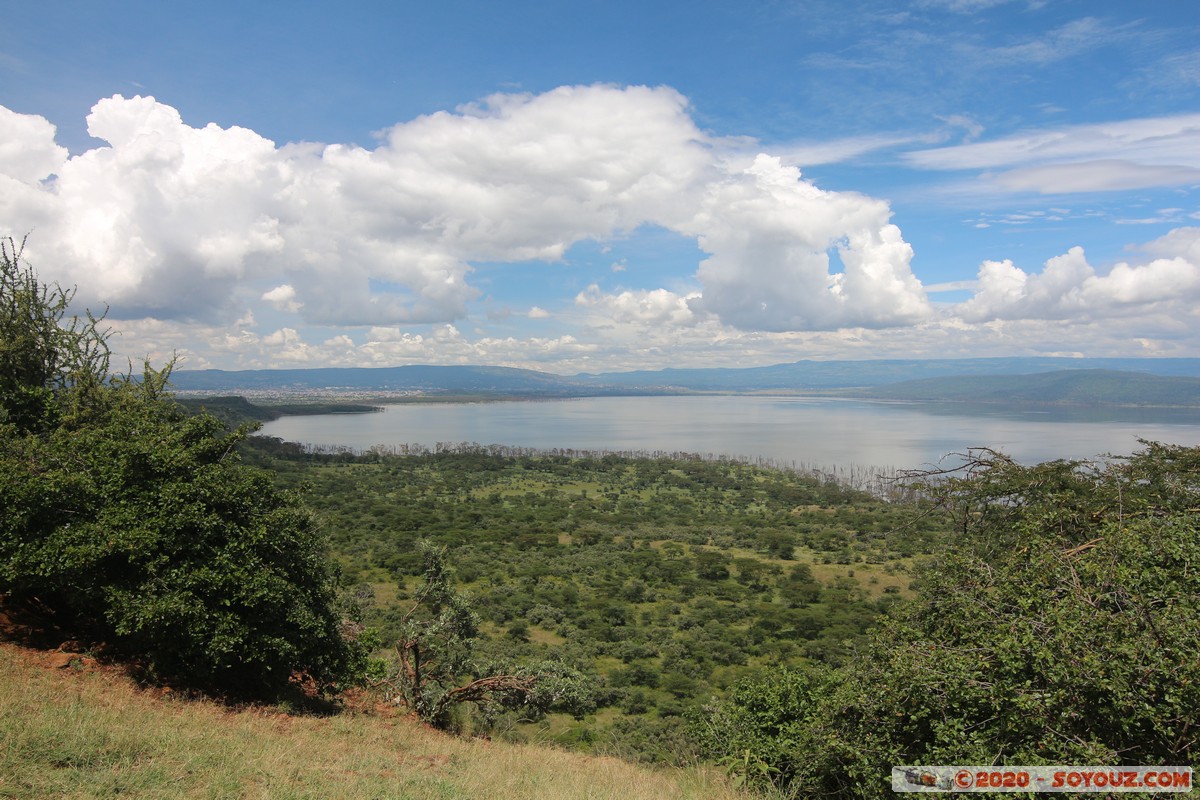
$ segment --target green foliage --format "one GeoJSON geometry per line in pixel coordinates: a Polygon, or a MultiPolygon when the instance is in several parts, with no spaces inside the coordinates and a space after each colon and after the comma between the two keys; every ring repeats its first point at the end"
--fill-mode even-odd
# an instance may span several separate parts
{"type": "Polygon", "coordinates": [[[458,679],[471,666],[473,653],[472,642],[478,634],[479,617],[463,597],[453,589],[446,567],[444,550],[422,542],[423,580],[414,597],[414,603],[400,623],[400,639],[396,646],[400,661],[395,684],[400,691],[400,700],[424,719],[436,725],[445,726],[448,706],[444,701],[458,679]]]}
{"type": "Polygon", "coordinates": [[[420,549],[423,562],[422,581],[415,594],[413,605],[400,622],[401,637],[395,648],[399,658],[398,667],[386,684],[394,688],[398,699],[431,725],[444,728],[451,724],[451,711],[457,703],[472,703],[488,722],[503,710],[518,710],[533,719],[553,708],[581,713],[592,704],[583,675],[563,664],[547,663],[534,666],[487,663],[476,660],[474,642],[479,634],[479,619],[466,598],[453,589],[443,549],[422,541],[420,549]],[[465,676],[471,677],[465,685],[458,685],[465,676]]]}
{"type": "MultiPolygon", "coordinates": [[[[558,661],[584,673],[601,713],[578,720],[557,712],[536,726],[538,739],[642,758],[675,760],[695,748],[680,717],[762,667],[798,667],[812,661],[835,665],[849,657],[895,592],[908,592],[911,553],[934,552],[949,526],[931,513],[915,519],[912,505],[846,489],[826,478],[729,461],[674,457],[569,456],[466,445],[410,454],[323,452],[252,436],[248,457],[269,466],[283,486],[309,486],[307,497],[331,532],[333,551],[350,579],[376,587],[363,621],[379,628],[385,642],[405,639],[400,625],[423,581],[422,539],[444,548],[455,568],[452,586],[470,594],[480,620],[472,646],[477,667],[455,676],[446,686],[558,661]],[[647,730],[670,729],[670,747],[660,746],[647,730]],[[854,571],[827,563],[847,552],[854,571]]],[[[527,708],[497,717],[499,736],[535,735],[516,721],[536,717],[527,708]]],[[[473,703],[455,710],[446,724],[476,725],[473,703]]]]}
{"type": "Polygon", "coordinates": [[[797,670],[784,668],[739,682],[721,702],[707,707],[692,717],[691,723],[706,751],[716,756],[734,777],[737,784],[757,789],[788,790],[802,767],[801,761],[806,756],[801,749],[823,686],[824,673],[813,670],[797,670]]]}
{"type": "Polygon", "coordinates": [[[102,383],[108,374],[109,350],[106,343],[107,333],[97,327],[101,320],[88,312],[85,321],[76,316],[65,318],[74,292],[40,283],[31,267],[20,263],[24,242],[19,245],[11,238],[0,241],[0,425],[11,424],[19,431],[40,430],[52,424],[53,401],[55,393],[72,386],[80,392],[102,383]]]}
{"type": "Polygon", "coordinates": [[[293,496],[275,487],[268,473],[241,465],[235,447],[246,431],[230,434],[210,415],[188,417],[168,396],[168,369],[112,378],[104,374],[108,350],[93,318],[83,326],[62,323],[70,294],[39,286],[31,270],[19,268],[5,251],[0,350],[15,373],[4,372],[0,406],[7,420],[0,425],[0,588],[9,603],[34,605],[51,613],[55,625],[141,661],[155,675],[202,688],[255,696],[277,692],[300,672],[323,689],[350,678],[365,666],[365,650],[347,638],[345,620],[337,613],[335,580],[310,516],[293,496]]]}
{"type": "Polygon", "coordinates": [[[1200,561],[1200,449],[1148,444],[1141,453],[1103,465],[1061,461],[1025,468],[990,450],[981,452],[957,474],[929,484],[962,527],[955,546],[921,577],[918,600],[897,610],[878,627],[865,651],[833,674],[820,693],[778,718],[758,714],[762,699],[773,697],[771,678],[739,692],[719,711],[738,730],[726,738],[724,753],[736,758],[743,749],[772,768],[785,789],[798,796],[883,797],[892,764],[1196,764],[1200,739],[1194,716],[1200,702],[1200,576],[1195,567],[1200,561]],[[775,747],[781,731],[792,745],[791,756],[775,747]]]}

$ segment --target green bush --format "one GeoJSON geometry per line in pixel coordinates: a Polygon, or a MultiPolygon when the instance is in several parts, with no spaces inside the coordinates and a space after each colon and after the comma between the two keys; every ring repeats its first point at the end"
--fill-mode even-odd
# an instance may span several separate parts
{"type": "Polygon", "coordinates": [[[393,699],[411,709],[426,722],[438,728],[453,728],[457,723],[454,712],[461,703],[473,705],[483,726],[490,726],[503,712],[518,712],[526,719],[538,719],[550,711],[563,711],[579,717],[595,708],[590,682],[581,672],[561,662],[546,662],[530,665],[480,659],[475,653],[480,619],[467,598],[455,589],[445,558],[445,549],[422,539],[417,546],[424,565],[421,583],[414,593],[412,605],[399,622],[400,639],[395,648],[399,663],[377,684],[389,690],[393,699]]]}
{"type": "Polygon", "coordinates": [[[804,755],[800,748],[812,720],[818,695],[822,688],[822,672],[782,669],[737,683],[722,701],[693,716],[692,725],[697,737],[709,754],[715,756],[734,776],[737,783],[758,789],[789,789],[802,767],[800,762],[804,755]]]}
{"type": "Polygon", "coordinates": [[[242,465],[234,447],[246,432],[227,434],[220,421],[208,415],[188,416],[171,399],[166,387],[170,369],[109,378],[106,340],[91,316],[85,326],[64,320],[69,294],[39,285],[32,271],[18,265],[18,250],[5,248],[0,263],[0,350],[4,363],[23,365],[0,385],[0,591],[10,603],[34,604],[50,612],[59,627],[143,662],[152,674],[205,689],[257,696],[279,690],[300,672],[324,688],[349,680],[365,666],[363,648],[346,638],[346,623],[337,611],[335,578],[310,517],[294,497],[274,489],[268,473],[242,465]]]}
{"type": "Polygon", "coordinates": [[[1025,468],[995,453],[983,453],[959,476],[930,486],[961,525],[957,544],[921,576],[918,598],[884,618],[866,647],[812,693],[806,679],[777,674],[738,688],[711,716],[723,728],[713,747],[743,774],[778,785],[791,797],[884,797],[892,765],[1091,764],[1195,765],[1200,742],[1194,714],[1200,703],[1200,570],[1200,449],[1151,444],[1135,456],[1101,465],[1061,461],[1025,468]]]}

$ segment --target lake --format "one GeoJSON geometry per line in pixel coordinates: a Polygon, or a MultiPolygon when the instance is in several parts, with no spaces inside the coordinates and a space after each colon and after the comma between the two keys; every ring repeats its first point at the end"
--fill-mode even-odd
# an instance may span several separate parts
{"type": "Polygon", "coordinates": [[[1138,438],[1191,446],[1200,445],[1200,410],[999,408],[991,406],[941,406],[825,398],[725,395],[721,396],[614,397],[475,403],[415,403],[388,405],[384,413],[284,417],[264,425],[260,433],[300,443],[328,447],[344,446],[359,450],[416,443],[432,449],[439,443],[499,444],[523,448],[700,453],[750,458],[806,467],[863,466],[904,469],[930,466],[946,455],[984,446],[1001,451],[1023,463],[1134,452],[1138,438]]]}

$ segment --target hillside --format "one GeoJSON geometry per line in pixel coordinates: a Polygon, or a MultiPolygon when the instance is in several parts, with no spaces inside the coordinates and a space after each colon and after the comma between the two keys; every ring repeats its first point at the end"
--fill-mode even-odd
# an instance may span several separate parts
{"type": "Polygon", "coordinates": [[[907,381],[867,390],[861,393],[873,398],[928,402],[1015,403],[1080,405],[1116,405],[1172,407],[1200,407],[1200,378],[1174,377],[1096,369],[1092,370],[1072,370],[1013,376],[955,376],[907,381]]]}
{"type": "Polygon", "coordinates": [[[414,800],[460,798],[618,798],[622,800],[742,797],[715,773],[689,769],[654,770],[606,757],[583,756],[546,747],[454,738],[385,711],[353,710],[326,717],[289,715],[273,708],[231,709],[209,701],[184,700],[168,692],[141,690],[118,670],[97,667],[90,658],[27,650],[12,644],[0,644],[0,796],[8,798],[84,798],[120,796],[134,798],[266,797],[275,798],[406,798],[414,800]]]}
{"type": "Polygon", "coordinates": [[[284,416],[302,416],[306,415],[370,413],[382,411],[382,407],[363,404],[313,401],[309,402],[275,403],[268,405],[255,404],[240,396],[209,396],[199,398],[178,398],[177,402],[191,414],[207,413],[213,415],[232,428],[240,424],[272,421],[284,416]]]}

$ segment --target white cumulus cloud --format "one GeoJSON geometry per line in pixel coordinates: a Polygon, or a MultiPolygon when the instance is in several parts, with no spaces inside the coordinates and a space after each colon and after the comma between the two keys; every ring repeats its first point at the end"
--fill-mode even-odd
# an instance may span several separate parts
{"type": "Polygon", "coordinates": [[[80,287],[80,300],[94,307],[110,304],[114,318],[212,322],[236,320],[256,301],[299,314],[306,324],[380,327],[451,322],[465,317],[480,292],[471,282],[472,262],[556,261],[575,243],[656,225],[697,239],[710,256],[694,268],[701,290],[675,318],[708,312],[737,327],[777,330],[906,324],[929,313],[922,288],[909,269],[910,249],[894,226],[886,203],[856,194],[821,191],[774,157],[760,156],[747,166],[740,147],[701,131],[690,116],[686,98],[668,87],[566,86],[543,94],[496,95],[457,110],[424,116],[382,131],[379,146],[277,144],[243,127],[191,126],[175,109],[152,98],[115,96],[97,102],[88,118],[89,132],[107,143],[72,157],[54,142],[54,128],[43,119],[4,111],[0,118],[5,143],[0,150],[0,223],[12,233],[37,230],[27,252],[51,278],[80,287]]]}
{"type": "Polygon", "coordinates": [[[763,330],[821,330],[855,326],[882,327],[911,324],[931,314],[926,294],[909,267],[913,251],[890,220],[890,210],[885,202],[853,193],[824,191],[802,178],[798,169],[783,165],[778,158],[760,154],[743,172],[711,185],[690,228],[709,255],[696,274],[703,287],[702,296],[691,302],[693,309],[710,313],[739,328],[763,330]],[[844,269],[831,268],[830,253],[836,252],[844,269]]]}
{"type": "Polygon", "coordinates": [[[262,294],[261,299],[266,301],[279,310],[294,312],[298,311],[302,308],[302,304],[296,301],[296,294],[295,290],[291,285],[283,284],[262,294]]]}
{"type": "Polygon", "coordinates": [[[12,180],[28,184],[36,184],[59,170],[68,157],[68,151],[54,143],[56,128],[40,116],[20,114],[0,106],[0,174],[12,180]]]}
{"type": "Polygon", "coordinates": [[[614,294],[603,294],[595,283],[587,289],[576,296],[575,303],[579,306],[603,311],[605,317],[621,323],[638,323],[652,325],[686,326],[694,321],[695,316],[688,302],[699,297],[699,293],[683,296],[665,289],[631,291],[627,290],[614,294]]]}
{"type": "Polygon", "coordinates": [[[984,262],[979,271],[976,291],[973,297],[958,306],[957,311],[967,322],[984,322],[989,320],[1054,319],[1098,320],[1152,311],[1165,317],[1181,319],[1193,314],[1200,299],[1200,228],[1181,228],[1144,246],[1144,251],[1157,257],[1141,263],[1119,262],[1102,275],[1088,263],[1081,247],[1072,248],[1066,254],[1047,260],[1041,273],[1028,273],[1008,260],[984,262]]]}

